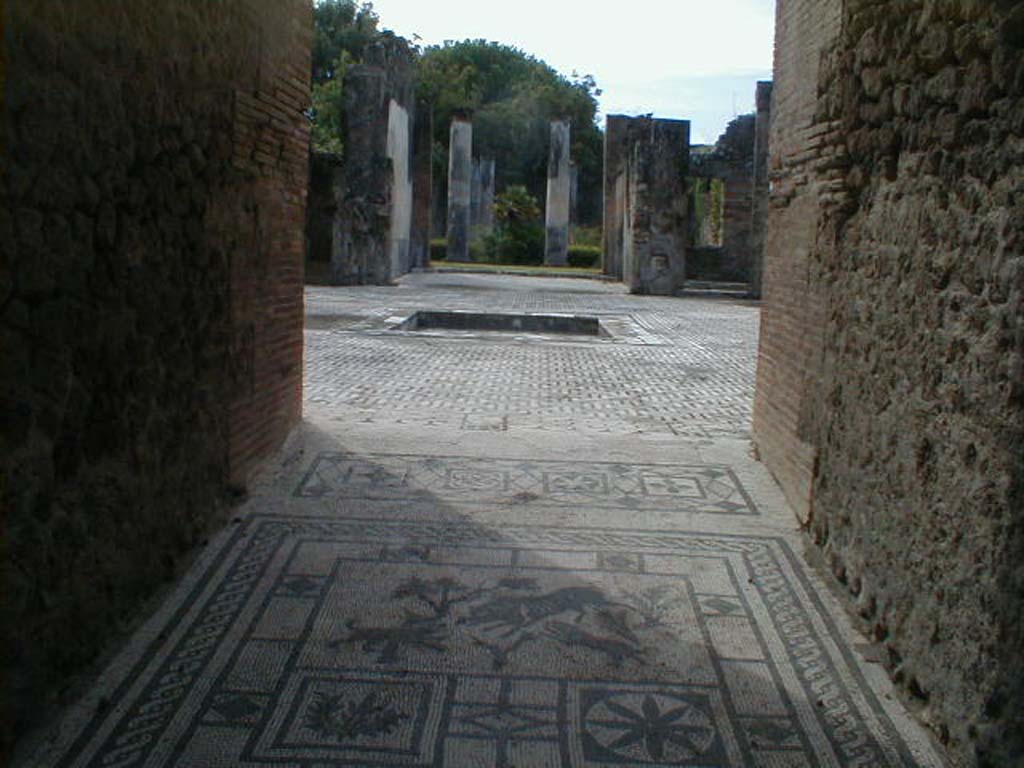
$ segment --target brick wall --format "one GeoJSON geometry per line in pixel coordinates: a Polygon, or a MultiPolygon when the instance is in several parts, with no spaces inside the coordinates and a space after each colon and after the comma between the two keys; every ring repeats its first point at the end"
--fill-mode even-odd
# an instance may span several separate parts
{"type": "MultiPolygon", "coordinates": [[[[242,484],[258,463],[278,446],[301,417],[305,206],[308,180],[309,122],[303,113],[310,105],[311,10],[303,0],[267,4],[256,0],[247,0],[239,7],[249,22],[240,36],[260,45],[254,70],[243,71],[234,78],[234,166],[245,188],[242,209],[248,212],[252,227],[247,244],[230,252],[230,282],[232,382],[228,460],[232,484],[242,484]]],[[[221,198],[214,205],[227,207],[232,221],[240,202],[221,198]]]]}
{"type": "Polygon", "coordinates": [[[35,715],[57,700],[73,674],[87,665],[204,534],[216,517],[230,482],[239,485],[296,421],[301,407],[302,262],[308,131],[306,118],[312,14],[305,0],[200,2],[20,0],[5,7],[6,84],[2,130],[5,145],[0,230],[5,247],[0,270],[0,492],[3,506],[1,643],[3,648],[0,756],[35,715]]]}
{"type": "Polygon", "coordinates": [[[806,519],[810,507],[812,478],[816,453],[806,420],[820,356],[820,290],[809,278],[819,213],[819,197],[827,192],[828,182],[818,174],[829,128],[816,119],[819,64],[823,51],[835,41],[841,26],[841,0],[779,0],[777,7],[772,126],[770,138],[769,180],[772,186],[764,259],[762,320],[754,414],[754,432],[758,453],[777,479],[800,517],[806,519]]]}

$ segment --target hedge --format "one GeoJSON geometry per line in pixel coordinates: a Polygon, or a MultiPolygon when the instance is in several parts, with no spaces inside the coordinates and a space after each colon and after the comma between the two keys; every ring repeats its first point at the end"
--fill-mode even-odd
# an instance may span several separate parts
{"type": "Polygon", "coordinates": [[[600,262],[602,250],[599,246],[575,245],[569,247],[568,258],[568,262],[569,266],[579,268],[593,268],[598,266],[600,262]]]}

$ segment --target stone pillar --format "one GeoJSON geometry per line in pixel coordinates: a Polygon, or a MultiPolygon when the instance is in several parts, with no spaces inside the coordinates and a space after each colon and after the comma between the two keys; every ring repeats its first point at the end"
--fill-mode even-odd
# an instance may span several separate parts
{"type": "Polygon", "coordinates": [[[472,163],[470,205],[470,238],[472,242],[478,239],[478,234],[477,229],[480,223],[481,217],[481,162],[480,158],[473,158],[472,163]]]}
{"type": "Polygon", "coordinates": [[[429,244],[431,236],[431,218],[433,203],[433,164],[432,159],[433,137],[433,111],[431,105],[421,101],[417,105],[414,132],[413,181],[413,205],[411,243],[411,267],[423,268],[429,265],[429,244]]]}
{"type": "Polygon", "coordinates": [[[488,158],[474,158],[473,165],[471,189],[470,220],[470,242],[476,242],[491,234],[494,226],[493,208],[495,192],[494,188],[495,160],[488,158]]]}
{"type": "Polygon", "coordinates": [[[571,229],[576,227],[579,220],[579,189],[580,169],[575,163],[571,163],[570,174],[570,225],[571,229]]]}
{"type": "Polygon", "coordinates": [[[605,274],[622,280],[622,263],[623,229],[625,222],[625,182],[624,173],[626,164],[627,138],[629,118],[622,115],[609,115],[606,120],[604,151],[604,168],[603,191],[604,204],[603,223],[603,269],[605,274]]]}
{"type": "Polygon", "coordinates": [[[769,189],[768,170],[768,161],[773,82],[758,82],[756,93],[756,115],[753,166],[751,243],[750,241],[751,264],[750,293],[751,298],[760,298],[761,294],[764,263],[765,235],[767,230],[769,189]]]}
{"type": "Polygon", "coordinates": [[[551,126],[551,140],[549,156],[546,213],[545,264],[555,266],[568,265],[568,255],[570,206],[570,123],[566,121],[552,121],[551,126]]]}
{"type": "Polygon", "coordinates": [[[448,200],[447,257],[450,262],[469,262],[469,247],[472,171],[472,124],[467,118],[457,117],[452,120],[450,133],[448,200]]]}
{"type": "Polygon", "coordinates": [[[686,121],[640,118],[633,121],[628,133],[632,146],[628,158],[628,196],[623,255],[623,278],[632,293],[662,295],[671,295],[684,287],[686,276],[686,255],[689,227],[686,177],[688,173],[690,124],[686,121]]]}
{"type": "Polygon", "coordinates": [[[390,102],[387,141],[387,157],[391,160],[392,174],[391,185],[390,226],[387,244],[390,268],[389,276],[392,280],[408,272],[411,267],[411,245],[413,202],[412,156],[413,150],[413,119],[408,110],[392,98],[390,102]]]}
{"type": "Polygon", "coordinates": [[[481,171],[480,177],[481,181],[480,214],[478,225],[481,236],[486,237],[493,233],[494,229],[495,176],[496,170],[496,161],[491,158],[483,158],[480,165],[481,171]]]}

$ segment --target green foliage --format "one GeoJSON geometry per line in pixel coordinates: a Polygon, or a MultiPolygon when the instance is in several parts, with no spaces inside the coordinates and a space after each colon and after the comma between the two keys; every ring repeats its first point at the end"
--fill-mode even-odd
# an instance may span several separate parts
{"type": "Polygon", "coordinates": [[[484,246],[492,261],[502,264],[527,265],[538,265],[543,263],[545,240],[544,228],[541,224],[534,222],[520,222],[502,227],[484,240],[484,246]]]}
{"type": "Polygon", "coordinates": [[[313,147],[316,151],[342,155],[344,147],[344,79],[348,66],[361,62],[365,48],[384,34],[378,30],[378,20],[371,3],[358,3],[353,0],[317,0],[314,9],[314,42],[312,56],[312,108],[313,121],[311,129],[313,147]]]}
{"type": "Polygon", "coordinates": [[[494,206],[495,218],[499,225],[504,226],[539,221],[541,214],[538,202],[523,186],[511,186],[496,196],[494,206]]]}
{"type": "Polygon", "coordinates": [[[596,246],[574,245],[569,247],[568,256],[568,262],[569,266],[581,268],[593,268],[599,265],[602,253],[601,247],[596,246]]]}
{"type": "Polygon", "coordinates": [[[711,220],[711,243],[721,245],[724,241],[724,214],[725,192],[725,182],[721,179],[712,179],[710,186],[710,209],[709,213],[711,220]]]}
{"type": "Polygon", "coordinates": [[[314,118],[311,128],[311,136],[315,151],[342,155],[344,146],[343,142],[345,119],[344,96],[344,75],[348,65],[349,57],[346,51],[338,56],[334,66],[334,77],[313,85],[312,100],[314,118]]]}
{"type": "Polygon", "coordinates": [[[601,226],[587,227],[580,226],[572,228],[572,241],[573,245],[602,247],[603,239],[603,230],[601,226]]]}
{"type": "Polygon", "coordinates": [[[540,221],[541,213],[537,200],[523,186],[513,186],[496,195],[494,207],[497,230],[484,241],[490,256],[496,263],[529,265],[543,263],[544,241],[544,231],[540,221]]]}
{"type": "Polygon", "coordinates": [[[349,61],[356,63],[361,62],[364,49],[381,34],[378,29],[379,20],[370,2],[357,3],[353,0],[317,0],[314,7],[314,39],[312,55],[312,72],[314,85],[338,77],[337,66],[343,54],[347,54],[349,61]]]}
{"type": "Polygon", "coordinates": [[[694,206],[694,219],[697,229],[697,246],[722,246],[724,219],[724,207],[725,185],[723,180],[715,179],[695,178],[692,183],[692,198],[694,206]]]}
{"type": "Polygon", "coordinates": [[[429,246],[429,257],[431,261],[443,261],[447,259],[447,240],[442,238],[443,239],[431,239],[429,246]]]}
{"type": "MultiPolygon", "coordinates": [[[[496,159],[501,186],[523,185],[538,198],[543,197],[546,182],[551,119],[570,119],[572,126],[572,156],[580,169],[580,190],[599,190],[601,185],[603,139],[596,123],[598,89],[592,76],[564,77],[543,62],[513,47],[478,40],[453,43],[427,48],[422,55],[418,70],[417,93],[434,104],[437,170],[443,178],[446,168],[449,125],[453,115],[471,114],[474,122],[474,153],[496,159]]],[[[584,218],[600,215],[593,203],[588,213],[585,195],[581,200],[584,218]]]]}

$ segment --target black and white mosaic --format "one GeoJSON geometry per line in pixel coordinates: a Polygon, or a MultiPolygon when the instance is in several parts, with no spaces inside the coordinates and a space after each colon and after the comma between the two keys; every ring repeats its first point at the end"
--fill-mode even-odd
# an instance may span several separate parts
{"type": "Polygon", "coordinates": [[[628,296],[601,286],[551,292],[533,289],[535,281],[513,282],[504,290],[485,290],[461,277],[448,285],[437,276],[404,279],[406,290],[312,288],[307,293],[306,378],[306,412],[369,423],[517,433],[527,432],[620,434],[651,433],[706,440],[748,434],[751,417],[759,317],[755,305],[705,300],[679,300],[628,296]],[[423,308],[470,312],[572,314],[596,317],[610,334],[593,340],[471,332],[398,332],[385,329],[423,308]]]}
{"type": "Polygon", "coordinates": [[[238,526],[199,579],[181,592],[148,650],[117,684],[115,706],[98,714],[66,746],[60,767],[195,766],[640,766],[899,766],[916,764],[851,660],[787,545],[777,538],[593,529],[254,515],[238,526]]]}
{"type": "Polygon", "coordinates": [[[670,508],[674,511],[734,515],[757,515],[757,510],[729,467],[712,465],[625,464],[621,463],[513,460],[467,457],[379,455],[359,456],[336,453],[323,453],[317,457],[295,493],[297,497],[396,500],[423,496],[443,499],[447,504],[484,504],[585,505],[591,508],[637,510],[670,508]]]}

